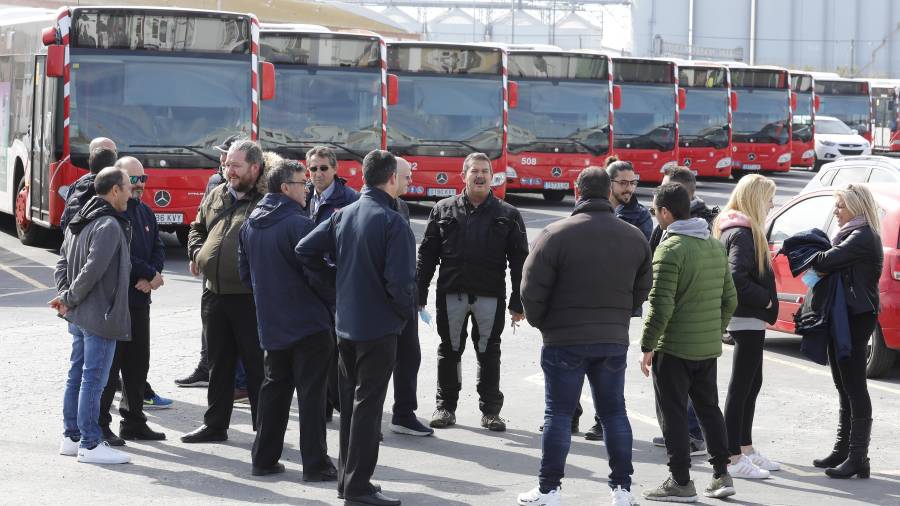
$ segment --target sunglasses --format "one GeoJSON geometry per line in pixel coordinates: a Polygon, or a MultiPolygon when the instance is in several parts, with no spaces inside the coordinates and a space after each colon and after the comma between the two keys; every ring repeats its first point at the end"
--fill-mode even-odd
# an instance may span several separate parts
{"type": "Polygon", "coordinates": [[[319,166],[312,166],[308,167],[309,171],[314,173],[318,171],[327,172],[331,167],[328,165],[321,165],[319,166]]]}
{"type": "Polygon", "coordinates": [[[142,175],[140,176],[129,176],[131,184],[144,183],[148,182],[149,176],[147,175],[142,175]]]}

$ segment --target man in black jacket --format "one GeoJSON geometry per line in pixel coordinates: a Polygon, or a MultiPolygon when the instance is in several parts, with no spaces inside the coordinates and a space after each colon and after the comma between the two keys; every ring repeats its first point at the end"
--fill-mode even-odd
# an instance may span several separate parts
{"type": "Polygon", "coordinates": [[[80,177],[68,190],[65,198],[66,204],[61,217],[60,228],[64,231],[72,219],[90,198],[96,194],[94,187],[94,180],[99,171],[115,164],[117,157],[116,145],[109,138],[101,137],[93,140],[90,145],[88,163],[89,173],[80,177]]]}
{"type": "Polygon", "coordinates": [[[401,501],[384,496],[370,481],[377,463],[382,409],[397,353],[398,336],[411,318],[415,317],[415,273],[413,265],[415,254],[415,239],[406,221],[397,211],[397,198],[406,191],[411,175],[408,167],[398,167],[395,157],[387,151],[374,150],[364,158],[363,168],[366,185],[358,201],[346,207],[321,224],[297,244],[295,251],[305,265],[316,271],[326,271],[330,266],[326,258],[333,259],[336,269],[336,332],[338,336],[340,403],[344,408],[340,418],[338,498],[346,497],[346,504],[399,505],[401,501]]]}
{"type": "MultiPolygon", "coordinates": [[[[691,199],[690,216],[692,218],[700,217],[707,221],[711,228],[713,221],[720,211],[719,206],[708,207],[703,200],[695,196],[696,188],[696,177],[693,171],[685,167],[676,167],[667,170],[660,185],[666,184],[670,182],[675,182],[680,184],[686,188],[691,199]]],[[[655,251],[661,240],[663,235],[663,231],[658,225],[654,227],[649,240],[651,251],[655,251]]]]}
{"type": "Polygon", "coordinates": [[[490,159],[484,153],[474,153],[465,158],[462,175],[467,187],[462,194],[438,202],[432,210],[418,254],[417,266],[418,303],[421,309],[426,305],[429,285],[436,269],[440,265],[436,294],[436,322],[441,341],[438,350],[438,374],[437,405],[430,424],[433,428],[444,428],[455,424],[455,413],[461,387],[460,362],[467,335],[467,320],[473,319],[472,338],[479,366],[477,389],[482,413],[481,426],[494,431],[505,431],[505,422],[498,416],[503,404],[503,395],[500,389],[500,339],[504,325],[505,281],[508,261],[512,286],[508,308],[513,326],[524,318],[519,292],[522,268],[528,249],[525,225],[518,209],[492,196],[490,185],[492,171],[490,159]]]}
{"type": "Polygon", "coordinates": [[[164,284],[162,273],[165,254],[154,213],[149,206],[141,201],[147,179],[140,161],[132,157],[124,157],[115,162],[115,167],[126,171],[130,179],[132,192],[125,215],[128,219],[132,232],[130,243],[131,269],[128,298],[131,321],[131,341],[118,342],[108,381],[101,397],[100,424],[103,433],[110,432],[111,416],[109,412],[115,393],[117,380],[121,371],[122,378],[122,397],[118,408],[121,416],[119,435],[123,440],[165,440],[165,434],[151,429],[148,425],[143,409],[150,356],[150,316],[151,292],[164,284]]]}

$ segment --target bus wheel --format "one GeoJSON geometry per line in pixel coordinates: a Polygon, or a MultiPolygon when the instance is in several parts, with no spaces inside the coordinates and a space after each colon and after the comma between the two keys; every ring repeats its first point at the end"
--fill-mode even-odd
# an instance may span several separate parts
{"type": "Polygon", "coordinates": [[[816,159],[813,164],[813,165],[811,169],[813,172],[819,172],[824,163],[816,159]]]}
{"type": "Polygon", "coordinates": [[[189,228],[185,227],[180,227],[175,230],[176,236],[179,242],[182,247],[187,247],[188,242],[188,238],[189,228]]]}
{"type": "Polygon", "coordinates": [[[36,246],[41,244],[44,238],[43,229],[27,219],[26,214],[27,196],[24,179],[19,182],[16,195],[15,208],[15,222],[17,235],[22,244],[29,246],[36,246]]]}
{"type": "Polygon", "coordinates": [[[543,198],[550,202],[560,202],[564,200],[566,193],[564,190],[547,190],[542,192],[543,198]]]}
{"type": "Polygon", "coordinates": [[[732,169],[731,175],[736,181],[741,179],[746,173],[746,172],[740,169],[732,169]]]}

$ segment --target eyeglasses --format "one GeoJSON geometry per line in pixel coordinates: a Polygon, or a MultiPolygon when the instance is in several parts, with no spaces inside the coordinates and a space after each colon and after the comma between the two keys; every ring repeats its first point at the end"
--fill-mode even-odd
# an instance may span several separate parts
{"type": "Polygon", "coordinates": [[[289,184],[287,185],[296,184],[306,184],[306,181],[286,181],[282,183],[285,184],[289,184]]]}
{"type": "Polygon", "coordinates": [[[308,167],[309,171],[314,173],[318,171],[327,172],[331,167],[328,165],[321,165],[319,166],[312,166],[308,167]]]}
{"type": "Polygon", "coordinates": [[[639,180],[613,180],[613,182],[627,187],[637,187],[639,182],[639,180]]]}
{"type": "Polygon", "coordinates": [[[649,211],[650,215],[655,217],[656,215],[657,217],[657,210],[655,206],[650,206],[649,211]]]}
{"type": "Polygon", "coordinates": [[[142,183],[146,183],[148,181],[149,177],[149,176],[145,174],[146,175],[136,176],[129,176],[131,185],[132,184],[137,184],[138,182],[142,183]]]}

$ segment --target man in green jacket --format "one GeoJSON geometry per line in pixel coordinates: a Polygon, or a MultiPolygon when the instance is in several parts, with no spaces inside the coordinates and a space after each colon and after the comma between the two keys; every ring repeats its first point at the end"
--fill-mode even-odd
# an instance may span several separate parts
{"type": "Polygon", "coordinates": [[[690,217],[690,198],[687,189],[676,182],[659,186],[654,202],[654,211],[664,236],[653,257],[653,286],[649,298],[649,312],[645,320],[641,344],[643,355],[640,368],[646,377],[652,368],[657,410],[661,413],[671,475],[658,489],[645,491],[643,495],[646,500],[674,502],[694,502],[697,498],[695,487],[690,478],[690,453],[686,406],[690,396],[706,437],[715,477],[703,493],[708,497],[721,498],[735,494],[732,479],[727,473],[728,455],[724,419],[718,403],[718,391],[716,383],[717,361],[722,351],[721,338],[736,306],[736,294],[725,251],[720,242],[711,237],[705,219],[690,217]]]}

